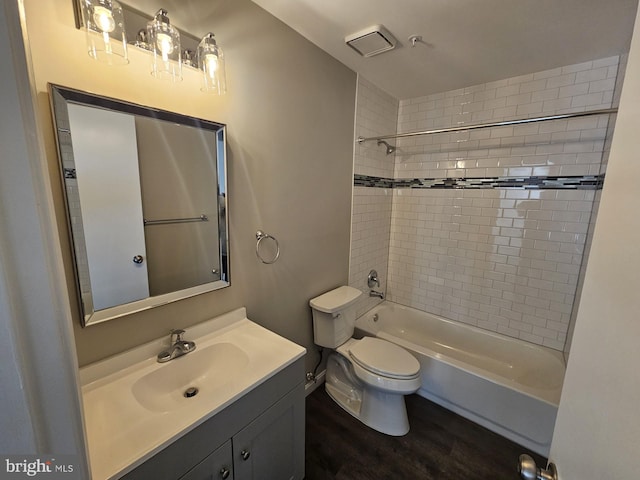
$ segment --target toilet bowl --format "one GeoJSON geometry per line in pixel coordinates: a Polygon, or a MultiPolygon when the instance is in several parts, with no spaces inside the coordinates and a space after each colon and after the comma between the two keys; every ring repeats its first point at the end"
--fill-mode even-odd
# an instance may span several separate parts
{"type": "Polygon", "coordinates": [[[385,434],[397,436],[405,435],[409,430],[409,426],[404,399],[404,395],[416,392],[420,387],[420,364],[410,353],[398,346],[382,339],[367,337],[360,339],[352,338],[355,322],[355,313],[351,307],[362,293],[353,287],[343,286],[319,296],[309,301],[313,311],[315,343],[333,350],[328,359],[325,388],[332,399],[348,412],[368,426],[385,434]]]}

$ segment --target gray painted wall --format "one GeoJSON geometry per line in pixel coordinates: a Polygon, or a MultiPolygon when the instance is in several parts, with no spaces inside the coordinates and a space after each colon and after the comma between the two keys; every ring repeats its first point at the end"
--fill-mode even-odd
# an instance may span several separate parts
{"type": "Polygon", "coordinates": [[[61,0],[45,2],[25,0],[26,15],[53,192],[68,282],[69,300],[75,316],[74,325],[79,365],[87,364],[167,334],[170,328],[187,328],[196,323],[244,305],[251,319],[308,348],[307,370],[312,369],[318,358],[313,342],[309,298],[348,281],[348,266],[352,180],[353,134],[356,74],[248,0],[224,0],[212,2],[211,12],[181,11],[182,26],[189,26],[189,16],[203,24],[203,16],[211,15],[211,26],[226,54],[228,94],[222,98],[200,93],[198,77],[186,75],[183,82],[174,85],[151,78],[146,53],[131,50],[129,66],[117,68],[97,63],[85,53],[83,32],[75,29],[71,1],[61,0]],[[217,121],[228,124],[228,152],[230,201],[231,287],[102,324],[81,328],[76,303],[70,251],[47,95],[47,82],[217,121]],[[278,262],[270,266],[260,263],[255,254],[255,233],[259,228],[278,238],[282,253],[278,262]]]}
{"type": "Polygon", "coordinates": [[[0,86],[2,110],[0,114],[0,143],[2,147],[2,173],[0,177],[0,382],[2,386],[2,410],[0,414],[0,453],[20,455],[54,452],[60,454],[77,454],[74,471],[79,477],[88,477],[81,409],[69,308],[64,299],[62,260],[54,253],[60,249],[55,231],[49,182],[45,174],[42,146],[37,134],[36,118],[29,75],[30,61],[24,54],[25,47],[20,22],[20,6],[17,0],[6,0],[0,7],[0,56],[4,61],[0,76],[0,86]]]}

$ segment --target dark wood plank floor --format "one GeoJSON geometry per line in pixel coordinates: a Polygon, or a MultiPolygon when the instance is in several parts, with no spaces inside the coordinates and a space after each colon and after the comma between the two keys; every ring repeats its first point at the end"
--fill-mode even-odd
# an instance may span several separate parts
{"type": "Polygon", "coordinates": [[[516,470],[517,461],[520,454],[527,453],[533,456],[539,466],[546,465],[546,459],[419,396],[411,395],[406,397],[411,430],[406,436],[400,437],[387,436],[367,427],[346,412],[330,398],[322,385],[306,398],[306,480],[379,480],[383,479],[404,480],[515,480],[520,478],[516,470]]]}

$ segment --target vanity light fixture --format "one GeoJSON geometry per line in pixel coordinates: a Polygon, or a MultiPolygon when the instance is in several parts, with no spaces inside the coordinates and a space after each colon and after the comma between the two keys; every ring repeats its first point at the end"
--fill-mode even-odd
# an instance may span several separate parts
{"type": "Polygon", "coordinates": [[[226,93],[226,76],[224,55],[222,49],[218,46],[213,34],[211,32],[204,36],[198,46],[197,51],[198,66],[202,72],[202,84],[201,91],[221,95],[226,93]]]}
{"type": "Polygon", "coordinates": [[[171,25],[166,9],[159,9],[154,18],[147,26],[148,34],[148,41],[153,53],[151,74],[158,78],[168,80],[175,82],[182,80],[182,65],[181,58],[182,52],[180,42],[180,34],[178,30],[171,25]]]}
{"type": "Polygon", "coordinates": [[[183,65],[198,70],[201,77],[201,91],[218,95],[226,94],[226,73],[224,53],[218,44],[213,33],[208,33],[198,42],[197,38],[185,33],[183,46],[180,31],[172,25],[166,9],[160,8],[153,18],[120,3],[116,0],[73,0],[76,28],[85,30],[88,52],[91,57],[112,65],[125,64],[129,63],[127,47],[135,47],[151,53],[151,74],[157,78],[177,82],[183,79],[183,65]],[[129,37],[131,40],[128,46],[125,28],[125,17],[130,25],[129,37]],[[146,24],[146,28],[134,32],[132,26],[146,24]]]}
{"type": "Polygon", "coordinates": [[[86,37],[86,41],[89,55],[96,60],[113,65],[123,65],[129,63],[123,13],[121,5],[115,0],[81,0],[81,11],[86,37]]]}

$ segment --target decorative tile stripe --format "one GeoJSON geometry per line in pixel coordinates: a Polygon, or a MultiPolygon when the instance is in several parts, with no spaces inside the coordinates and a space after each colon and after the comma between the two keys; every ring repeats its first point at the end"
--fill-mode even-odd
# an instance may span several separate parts
{"type": "Polygon", "coordinates": [[[370,176],[364,175],[354,174],[354,185],[357,186],[371,187],[382,188],[394,188],[396,181],[392,179],[381,177],[370,176]]]}
{"type": "Polygon", "coordinates": [[[530,189],[569,189],[592,190],[602,189],[604,175],[564,176],[508,177],[466,178],[430,178],[394,179],[354,174],[354,186],[359,186],[379,188],[414,188],[427,189],[431,188],[440,189],[482,189],[505,188],[530,189]]]}

